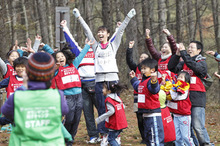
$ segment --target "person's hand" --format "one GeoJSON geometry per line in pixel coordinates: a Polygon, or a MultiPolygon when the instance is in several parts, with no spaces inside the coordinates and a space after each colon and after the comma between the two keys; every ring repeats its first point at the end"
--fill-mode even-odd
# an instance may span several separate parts
{"type": "Polygon", "coordinates": [[[127,15],[130,19],[131,18],[136,15],[136,12],[134,8],[132,9],[131,9],[127,15]]]}
{"type": "Polygon", "coordinates": [[[56,63],[56,67],[55,65],[56,70],[61,66],[60,63],[56,63]]]}
{"type": "Polygon", "coordinates": [[[40,35],[37,34],[35,37],[35,41],[36,40],[42,41],[40,40],[42,39],[40,35]]]}
{"type": "Polygon", "coordinates": [[[215,72],[214,74],[216,77],[220,79],[220,74],[219,76],[218,72],[215,72]]]}
{"type": "Polygon", "coordinates": [[[27,51],[31,53],[35,53],[35,52],[31,47],[31,42],[32,42],[30,38],[27,38],[26,47],[27,45],[27,51]]]}
{"type": "Polygon", "coordinates": [[[206,54],[209,54],[214,56],[215,52],[213,51],[206,51],[206,54]]]}
{"type": "Polygon", "coordinates": [[[81,16],[79,10],[76,8],[74,8],[73,11],[74,16],[77,18],[81,16]]]}
{"type": "Polygon", "coordinates": [[[164,80],[165,82],[167,74],[162,74],[162,78],[161,76],[163,82],[164,80]]]}
{"type": "Polygon", "coordinates": [[[135,72],[132,70],[129,74],[131,78],[134,78],[135,76],[135,72]]]}
{"type": "Polygon", "coordinates": [[[146,29],[145,31],[146,33],[146,37],[149,38],[150,36],[150,29],[146,29]]]}
{"type": "Polygon", "coordinates": [[[13,48],[13,50],[18,50],[19,49],[18,42],[19,41],[15,40],[15,44],[13,48]]]}
{"type": "Polygon", "coordinates": [[[63,28],[67,26],[67,21],[66,20],[62,20],[60,23],[60,24],[63,28]]]}
{"type": "Polygon", "coordinates": [[[86,40],[86,44],[90,45],[90,46],[94,44],[95,42],[96,41],[91,41],[90,39],[89,42],[87,38],[86,40]]]}
{"type": "Polygon", "coordinates": [[[43,43],[42,43],[38,46],[41,48],[42,48],[46,45],[43,43]]]}
{"type": "Polygon", "coordinates": [[[172,35],[171,34],[169,30],[167,29],[163,29],[163,33],[164,33],[168,36],[172,35]]]}
{"type": "Polygon", "coordinates": [[[120,27],[122,23],[119,21],[117,23],[117,28],[119,28],[120,27]]]}
{"type": "Polygon", "coordinates": [[[129,48],[133,48],[135,41],[130,41],[129,44],[129,48]]]}
{"type": "Polygon", "coordinates": [[[151,80],[152,82],[156,82],[157,80],[157,72],[151,72],[151,80]]]}
{"type": "Polygon", "coordinates": [[[185,50],[185,48],[182,42],[181,44],[180,42],[179,47],[180,52],[181,51],[185,50]]]}

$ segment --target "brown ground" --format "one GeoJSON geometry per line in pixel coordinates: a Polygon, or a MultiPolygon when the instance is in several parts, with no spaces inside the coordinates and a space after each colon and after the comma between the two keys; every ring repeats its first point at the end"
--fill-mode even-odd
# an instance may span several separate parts
{"type": "MultiPolygon", "coordinates": [[[[121,96],[124,103],[127,107],[126,108],[126,115],[128,123],[128,128],[124,130],[124,131],[121,135],[122,142],[122,146],[129,145],[134,145],[139,146],[137,145],[144,146],[138,143],[141,141],[137,126],[136,116],[133,112],[133,106],[132,91],[130,90],[122,94],[121,96]]],[[[208,131],[211,141],[212,142],[216,144],[214,145],[220,145],[220,106],[219,104],[212,101],[207,103],[206,112],[206,127],[208,131]]],[[[78,132],[75,138],[75,143],[72,145],[82,145],[80,146],[88,145],[90,145],[85,142],[90,138],[87,135],[86,127],[85,122],[83,114],[81,120],[78,130],[78,132]]],[[[8,146],[9,134],[5,132],[1,132],[0,135],[0,146],[8,146]]],[[[97,146],[101,144],[96,144],[97,146]]]]}

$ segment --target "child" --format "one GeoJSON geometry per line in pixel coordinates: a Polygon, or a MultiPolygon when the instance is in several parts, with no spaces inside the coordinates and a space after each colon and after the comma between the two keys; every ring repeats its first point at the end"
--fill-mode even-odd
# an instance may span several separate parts
{"type": "Polygon", "coordinates": [[[18,57],[20,58],[15,59],[13,63],[14,67],[13,65],[15,72],[18,74],[16,75],[11,75],[7,78],[1,81],[0,84],[0,88],[6,88],[7,86],[7,98],[12,94],[14,93],[16,89],[22,85],[23,85],[23,75],[26,71],[27,58],[23,57],[18,57]]]}
{"type": "Polygon", "coordinates": [[[5,103],[2,108],[2,113],[8,118],[14,121],[16,126],[13,127],[9,143],[10,146],[21,145],[59,145],[64,145],[64,140],[63,135],[61,131],[61,126],[60,119],[61,121],[61,116],[67,114],[68,110],[67,104],[62,91],[51,89],[48,88],[51,86],[51,80],[54,75],[55,66],[55,62],[52,56],[46,53],[36,53],[31,56],[28,61],[27,70],[27,75],[29,80],[27,83],[28,89],[24,89],[22,88],[11,95],[5,103]]]}
{"type": "Polygon", "coordinates": [[[100,122],[105,120],[105,127],[109,129],[108,136],[108,141],[111,146],[117,146],[121,145],[117,142],[116,137],[117,139],[118,135],[123,131],[121,130],[127,128],[127,122],[125,114],[124,107],[123,103],[120,97],[117,95],[124,87],[115,82],[105,82],[103,86],[103,95],[107,97],[105,100],[106,113],[103,114],[97,118],[96,119],[97,124],[101,123],[100,122]]]}
{"type": "MultiPolygon", "coordinates": [[[[92,46],[95,56],[95,80],[96,84],[95,87],[95,91],[98,108],[98,114],[99,116],[105,113],[105,106],[104,102],[106,97],[104,97],[102,91],[103,87],[103,83],[106,81],[117,81],[119,80],[118,73],[118,69],[116,61],[116,55],[121,42],[122,37],[125,29],[132,17],[133,17],[137,14],[136,13],[135,9],[131,9],[127,15],[122,23],[123,24],[117,23],[121,26],[118,29],[108,41],[108,39],[110,35],[110,30],[106,27],[101,25],[98,29],[97,36],[99,40],[100,41],[96,41],[89,27],[81,16],[77,8],[73,9],[73,13],[77,19],[78,19],[82,26],[85,32],[86,36],[89,40],[95,40],[95,42],[92,46]]],[[[104,121],[97,125],[99,126],[98,127],[99,133],[100,133],[103,141],[107,141],[105,139],[108,131],[105,127],[105,125],[104,121]]]]}
{"type": "MultiPolygon", "coordinates": [[[[140,63],[145,59],[149,57],[146,53],[142,53],[140,56],[139,60],[139,64],[136,64],[133,60],[133,56],[132,51],[133,53],[133,47],[135,42],[134,41],[130,41],[129,43],[129,47],[126,52],[126,60],[128,67],[129,65],[130,70],[134,70],[135,72],[136,77],[141,81],[142,80],[141,69],[140,63]]],[[[145,144],[144,137],[144,130],[143,121],[143,117],[142,113],[138,113],[138,105],[137,101],[138,97],[138,93],[134,90],[134,111],[136,114],[137,119],[138,123],[138,128],[140,132],[141,136],[142,139],[140,143],[143,144],[145,144]]]]}
{"type": "Polygon", "coordinates": [[[141,72],[143,75],[141,83],[135,76],[134,70],[130,72],[130,76],[132,77],[131,82],[132,85],[135,90],[138,91],[138,112],[143,113],[144,121],[144,126],[145,140],[147,145],[155,145],[159,146],[160,145],[164,145],[164,134],[163,125],[161,117],[161,112],[159,98],[159,94],[160,88],[159,84],[157,80],[157,75],[155,71],[157,70],[157,61],[153,59],[147,58],[141,62],[141,72]]]}
{"type": "Polygon", "coordinates": [[[189,97],[190,78],[191,78],[188,72],[182,71],[181,71],[178,73],[177,82],[176,84],[173,84],[173,88],[170,91],[171,99],[173,100],[169,101],[168,101],[167,105],[174,116],[174,122],[176,134],[176,138],[175,145],[184,145],[184,144],[188,146],[194,145],[193,139],[191,137],[191,132],[190,128],[191,124],[191,103],[189,97]]]}
{"type": "Polygon", "coordinates": [[[92,44],[91,41],[87,41],[87,43],[84,48],[79,55],[75,58],[74,54],[68,50],[66,50],[70,48],[65,48],[55,53],[53,51],[48,45],[46,45],[42,48],[47,52],[54,53],[53,55],[55,59],[58,68],[55,72],[55,76],[53,80],[52,88],[57,88],[64,91],[64,95],[66,96],[67,103],[69,108],[69,112],[66,116],[65,124],[64,125],[68,131],[72,136],[73,141],[75,136],[76,135],[78,126],[80,121],[83,105],[81,82],[79,74],[77,69],[80,63],[92,44]]]}
{"type": "MultiPolygon", "coordinates": [[[[175,78],[175,74],[169,71],[167,66],[169,61],[171,57],[171,56],[175,54],[177,49],[176,43],[173,37],[169,31],[168,29],[163,29],[163,34],[164,32],[167,36],[167,39],[169,42],[164,43],[159,53],[154,46],[151,38],[150,37],[150,30],[148,29],[146,29],[146,44],[150,53],[154,59],[158,61],[158,70],[165,71],[167,72],[169,76],[171,76],[174,80],[175,78]]],[[[158,72],[158,79],[160,83],[161,81],[162,74],[159,72],[158,72]]]]}

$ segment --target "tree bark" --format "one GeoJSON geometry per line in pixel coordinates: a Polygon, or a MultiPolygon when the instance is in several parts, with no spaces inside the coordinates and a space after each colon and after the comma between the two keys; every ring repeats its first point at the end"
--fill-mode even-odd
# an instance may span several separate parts
{"type": "Polygon", "coordinates": [[[188,34],[189,42],[193,40],[195,40],[195,32],[194,34],[195,28],[195,24],[193,19],[194,17],[193,8],[193,4],[192,0],[187,0],[187,9],[188,23],[188,29],[189,33],[188,34]]]}
{"type": "Polygon", "coordinates": [[[111,0],[102,0],[102,18],[104,26],[105,26],[110,30],[110,34],[114,33],[113,32],[113,20],[112,9],[112,5],[111,0]]]}
{"type": "Polygon", "coordinates": [[[26,38],[29,38],[29,25],[27,16],[26,7],[24,0],[21,0],[21,4],[24,16],[25,30],[25,34],[26,38]]]}
{"type": "Polygon", "coordinates": [[[181,42],[183,41],[182,37],[183,39],[183,29],[182,25],[183,25],[182,19],[183,15],[182,13],[183,7],[183,0],[177,0],[176,3],[176,34],[177,42],[181,42]]]}
{"type": "Polygon", "coordinates": [[[47,0],[46,3],[47,3],[48,17],[48,25],[49,25],[48,29],[49,33],[49,38],[50,46],[52,46],[53,48],[54,44],[54,39],[53,35],[54,37],[53,32],[53,25],[52,20],[51,7],[50,0],[47,0]]]}
{"type": "Polygon", "coordinates": [[[166,28],[166,9],[165,0],[158,0],[158,12],[159,10],[158,15],[158,17],[159,21],[158,19],[159,25],[159,38],[160,46],[162,46],[166,41],[166,36],[163,32],[162,34],[162,30],[166,28]]]}
{"type": "Polygon", "coordinates": [[[202,29],[201,18],[200,13],[200,9],[199,2],[200,4],[199,0],[196,0],[196,6],[195,4],[196,8],[196,18],[199,29],[200,42],[203,43],[202,29]]]}
{"type": "Polygon", "coordinates": [[[40,28],[41,32],[42,40],[46,45],[47,42],[47,44],[49,43],[48,32],[47,16],[46,9],[45,5],[44,0],[37,0],[37,4],[39,16],[40,28]]]}

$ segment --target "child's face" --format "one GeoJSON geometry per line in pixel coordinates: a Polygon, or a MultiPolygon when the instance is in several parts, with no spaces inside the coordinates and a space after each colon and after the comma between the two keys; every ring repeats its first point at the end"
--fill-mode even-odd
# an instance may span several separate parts
{"type": "Polygon", "coordinates": [[[22,77],[25,72],[26,72],[26,68],[25,65],[21,64],[22,65],[17,65],[15,68],[15,70],[18,76],[21,77],[22,77]]]}
{"type": "Polygon", "coordinates": [[[99,30],[97,34],[98,37],[100,42],[103,43],[107,42],[107,41],[110,34],[106,31],[108,30],[99,30]]]}
{"type": "Polygon", "coordinates": [[[142,65],[141,68],[141,73],[145,75],[145,76],[149,76],[151,73],[152,72],[150,68],[146,66],[142,65]]]}
{"type": "Polygon", "coordinates": [[[178,81],[184,81],[185,83],[185,74],[181,74],[183,73],[179,74],[179,76],[177,78],[178,81]]]}
{"type": "Polygon", "coordinates": [[[141,55],[139,59],[139,63],[141,63],[144,59],[148,58],[148,55],[144,53],[142,54],[141,55]]]}
{"type": "Polygon", "coordinates": [[[66,58],[62,52],[60,52],[56,54],[56,58],[57,64],[59,64],[61,66],[65,66],[66,64],[66,58]]]}
{"type": "Polygon", "coordinates": [[[9,57],[8,59],[9,63],[13,66],[13,61],[19,57],[18,53],[16,52],[12,52],[9,57]]]}
{"type": "Polygon", "coordinates": [[[103,87],[103,91],[102,89],[103,93],[104,94],[102,95],[107,96],[107,94],[111,93],[107,88],[105,84],[103,87]]]}
{"type": "Polygon", "coordinates": [[[166,43],[162,46],[161,51],[161,55],[163,56],[167,55],[171,53],[171,49],[169,45],[167,44],[169,43],[166,43]]]}

